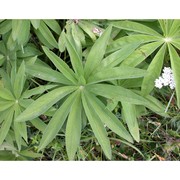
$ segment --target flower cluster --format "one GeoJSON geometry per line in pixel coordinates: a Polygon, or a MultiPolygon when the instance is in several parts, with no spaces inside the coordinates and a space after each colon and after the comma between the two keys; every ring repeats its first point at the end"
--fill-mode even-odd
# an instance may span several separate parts
{"type": "Polygon", "coordinates": [[[161,76],[157,79],[155,81],[155,87],[156,87],[160,89],[164,86],[168,86],[172,89],[176,88],[175,87],[175,85],[173,73],[170,67],[164,67],[163,71],[162,76],[161,76]]]}

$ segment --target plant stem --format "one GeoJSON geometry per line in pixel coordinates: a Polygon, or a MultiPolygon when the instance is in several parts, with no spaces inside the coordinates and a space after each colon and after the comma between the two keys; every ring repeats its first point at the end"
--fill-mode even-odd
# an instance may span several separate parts
{"type": "Polygon", "coordinates": [[[175,91],[174,91],[171,96],[167,106],[165,110],[165,114],[167,112],[171,102],[173,97],[175,93],[175,91]]]}

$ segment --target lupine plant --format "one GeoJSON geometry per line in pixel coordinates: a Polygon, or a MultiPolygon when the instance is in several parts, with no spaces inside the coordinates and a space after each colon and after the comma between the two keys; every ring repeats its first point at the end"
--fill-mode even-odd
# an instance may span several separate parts
{"type": "MultiPolygon", "coordinates": [[[[141,143],[140,124],[139,118],[148,110],[159,116],[168,118],[167,106],[163,105],[154,95],[154,87],[170,86],[171,90],[175,88],[178,108],[180,105],[180,88],[179,81],[180,76],[179,72],[180,66],[179,58],[180,40],[180,20],[151,20],[147,21],[123,20],[120,21],[96,20],[3,20],[0,23],[0,100],[0,148],[11,145],[19,156],[23,150],[29,151],[28,145],[30,141],[29,135],[33,127],[40,134],[36,151],[43,152],[58,137],[60,133],[64,134],[66,151],[69,160],[76,159],[76,154],[81,144],[82,132],[89,126],[93,134],[107,159],[112,159],[112,144],[110,134],[114,134],[121,141],[132,147],[132,142],[141,143]],[[164,68],[162,77],[159,77],[164,64],[171,65],[172,71],[168,68],[164,68]],[[39,118],[43,115],[47,115],[47,119],[45,123],[39,118]],[[114,112],[119,112],[119,116],[114,112]]],[[[32,157],[41,157],[41,154],[32,154],[32,157]]]]}
{"type": "MultiPolygon", "coordinates": [[[[92,47],[83,66],[82,55],[77,49],[76,44],[69,36],[64,35],[66,44],[70,57],[71,63],[73,70],[69,68],[66,63],[46,47],[43,47],[44,52],[59,71],[58,74],[60,84],[57,88],[39,98],[34,102],[21,114],[16,118],[15,122],[23,122],[34,119],[46,111],[57,102],[64,98],[64,100],[62,104],[53,116],[43,134],[43,136],[39,146],[39,150],[45,148],[55,137],[64,124],[66,122],[66,146],[69,159],[73,159],[80,141],[80,137],[82,124],[85,120],[82,115],[85,114],[92,129],[107,158],[111,159],[111,149],[110,142],[107,135],[105,125],[114,132],[124,139],[132,143],[133,140],[121,121],[106,108],[106,102],[105,105],[99,96],[103,97],[104,100],[111,99],[116,99],[123,102],[123,108],[127,109],[132,105],[135,110],[134,104],[143,105],[152,108],[158,109],[159,113],[163,113],[163,109],[162,109],[151,102],[132,91],[119,86],[114,85],[111,81],[122,79],[131,79],[143,77],[145,75],[146,71],[136,68],[125,66],[115,66],[123,59],[118,60],[116,55],[112,54],[104,58],[105,51],[110,37],[112,27],[110,25],[92,47]],[[111,56],[111,61],[108,60],[111,56]],[[101,46],[101,49],[97,48],[101,46]]],[[[125,111],[124,116],[130,118],[129,115],[125,111]]],[[[138,137],[134,136],[137,141],[139,141],[138,137]]],[[[130,52],[126,51],[126,57],[130,52]]],[[[39,70],[39,77],[41,73],[41,70],[39,70]]]]}

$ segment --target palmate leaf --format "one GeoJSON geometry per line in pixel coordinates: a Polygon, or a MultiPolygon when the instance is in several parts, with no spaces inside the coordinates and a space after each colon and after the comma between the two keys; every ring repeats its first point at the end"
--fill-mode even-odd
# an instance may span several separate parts
{"type": "MultiPolygon", "coordinates": [[[[156,113],[164,117],[168,117],[168,115],[169,114],[165,113],[165,108],[166,108],[159,100],[154,97],[150,95],[147,95],[143,97],[144,99],[144,103],[141,105],[143,105],[151,110],[156,113]]],[[[136,90],[134,90],[132,91],[139,95],[141,95],[141,92],[136,90]]]]}
{"type": "Polygon", "coordinates": [[[123,46],[121,49],[116,51],[105,58],[104,58],[97,69],[97,72],[100,68],[101,69],[108,66],[109,67],[114,67],[121,63],[124,59],[125,59],[138,47],[140,43],[138,42],[134,42],[136,43],[131,43],[123,46]]]}
{"type": "Polygon", "coordinates": [[[27,65],[26,68],[26,72],[32,76],[42,79],[46,81],[55,82],[67,85],[71,85],[73,83],[67,79],[63,74],[52,69],[47,67],[42,67],[44,66],[35,63],[34,65],[29,65],[31,66],[27,65]]]}
{"type": "Polygon", "coordinates": [[[7,134],[9,131],[13,118],[14,112],[13,108],[11,108],[11,110],[7,112],[6,111],[6,116],[4,116],[4,120],[1,126],[0,133],[0,146],[2,144],[7,135],[7,134]]]}
{"type": "Polygon", "coordinates": [[[43,136],[40,142],[39,148],[38,146],[39,151],[46,147],[55,137],[63,125],[71,109],[71,107],[76,97],[79,92],[77,91],[73,93],[65,100],[65,101],[61,106],[56,112],[53,116],[43,133],[43,136]]]}
{"type": "Polygon", "coordinates": [[[121,63],[124,65],[126,65],[134,67],[138,65],[143,61],[151,54],[160,46],[163,44],[163,41],[156,41],[158,42],[154,42],[146,44],[142,46],[137,49],[126,59],[121,63]]]}
{"type": "Polygon", "coordinates": [[[180,20],[179,19],[175,19],[174,21],[173,19],[172,27],[171,25],[170,30],[168,36],[170,36],[170,37],[174,35],[175,34],[180,31],[180,20]]]}
{"type": "Polygon", "coordinates": [[[2,34],[2,35],[10,31],[12,27],[12,20],[6,20],[1,23],[0,24],[0,34],[2,34]]]}
{"type": "Polygon", "coordinates": [[[140,141],[139,129],[138,122],[136,115],[136,110],[135,105],[131,104],[127,102],[121,102],[123,108],[122,111],[122,115],[124,118],[124,119],[126,122],[129,130],[134,139],[138,142],[140,141]]]}
{"type": "Polygon", "coordinates": [[[25,79],[25,67],[24,60],[21,64],[15,77],[14,84],[14,93],[17,99],[19,99],[19,97],[20,97],[24,87],[25,79]]]}
{"type": "Polygon", "coordinates": [[[1,87],[0,88],[0,98],[2,98],[2,99],[11,101],[15,100],[14,96],[13,95],[8,89],[1,87]]]}
{"type": "Polygon", "coordinates": [[[88,34],[90,38],[94,41],[96,40],[96,36],[95,35],[92,31],[93,28],[91,23],[89,23],[85,21],[80,20],[78,23],[79,26],[88,34]]]}
{"type": "Polygon", "coordinates": [[[142,45],[146,43],[150,43],[156,41],[158,41],[162,39],[162,37],[156,37],[151,35],[137,34],[133,34],[129,36],[124,36],[120,38],[119,38],[108,45],[106,52],[107,53],[115,52],[116,51],[122,48],[124,48],[124,46],[126,46],[136,44],[142,45]]]}
{"type": "Polygon", "coordinates": [[[163,62],[166,50],[166,45],[163,45],[159,51],[157,53],[148,67],[147,72],[144,78],[142,83],[141,90],[143,96],[147,95],[151,92],[154,87],[155,83],[154,84],[155,78],[156,80],[159,76],[160,75],[163,64],[163,62]]]}
{"type": "Polygon", "coordinates": [[[121,137],[132,143],[133,142],[132,138],[128,132],[120,121],[121,120],[118,120],[114,114],[110,112],[102,102],[92,94],[87,91],[84,92],[84,93],[88,100],[88,101],[94,109],[94,110],[104,124],[108,126],[110,129],[121,137]]]}
{"type": "Polygon", "coordinates": [[[0,99],[0,112],[1,112],[9,108],[14,105],[14,101],[9,101],[5,100],[7,101],[0,99]]]}
{"type": "Polygon", "coordinates": [[[140,91],[134,91],[124,88],[120,86],[117,86],[105,84],[91,84],[93,85],[89,85],[85,88],[91,92],[97,95],[105,97],[109,99],[115,99],[119,101],[127,102],[131,104],[139,105],[143,105],[148,108],[152,110],[154,112],[161,115],[161,116],[168,117],[168,115],[163,111],[165,111],[165,107],[155,98],[149,95],[145,97],[142,97],[140,91]]]}
{"type": "Polygon", "coordinates": [[[102,60],[106,50],[107,45],[109,40],[112,27],[110,25],[99,38],[94,44],[91,49],[88,55],[87,60],[85,66],[85,76],[86,78],[89,77],[89,76],[92,72],[99,64],[102,60]]]}
{"type": "Polygon", "coordinates": [[[75,72],[79,75],[83,75],[83,67],[82,60],[79,55],[75,48],[74,47],[69,40],[67,36],[65,36],[65,41],[67,48],[67,49],[69,53],[72,65],[75,72]]]}
{"type": "Polygon", "coordinates": [[[76,76],[72,70],[73,69],[70,69],[68,65],[61,59],[55,54],[46,47],[44,46],[42,47],[45,53],[52,62],[63,75],[73,83],[76,84],[77,82],[76,78],[75,78],[76,76]]]}
{"type": "Polygon", "coordinates": [[[53,19],[43,19],[43,20],[49,28],[55,32],[56,34],[60,35],[61,31],[61,29],[57,21],[53,19]]]}
{"type": "Polygon", "coordinates": [[[94,109],[94,107],[92,107],[88,100],[85,96],[83,92],[82,94],[82,99],[83,105],[85,112],[90,124],[94,134],[102,148],[104,152],[108,159],[111,159],[112,154],[110,144],[110,142],[107,136],[107,133],[103,124],[101,120],[97,114],[94,109]]]}
{"type": "Polygon", "coordinates": [[[35,101],[29,105],[27,109],[20,114],[15,120],[17,122],[24,122],[28,120],[31,120],[37,117],[43,113],[47,110],[53,105],[61,99],[70,93],[77,89],[77,87],[73,86],[67,86],[63,87],[57,88],[48,93],[44,95],[43,95],[35,101]]]}
{"type": "Polygon", "coordinates": [[[141,69],[125,66],[121,66],[119,67],[109,68],[105,68],[98,72],[91,75],[88,80],[88,84],[96,83],[98,82],[114,80],[119,79],[127,79],[143,77],[146,73],[146,71],[141,69]]]}
{"type": "Polygon", "coordinates": [[[82,120],[81,114],[82,110],[81,97],[80,93],[78,93],[75,100],[74,101],[71,107],[71,108],[67,122],[66,127],[65,139],[66,141],[66,148],[69,160],[73,160],[78,147],[80,143],[81,132],[82,120]]]}
{"type": "Polygon", "coordinates": [[[39,32],[44,39],[52,46],[56,48],[58,48],[58,44],[56,40],[53,35],[49,29],[43,21],[40,21],[40,25],[39,28],[34,32],[39,32]]]}
{"type": "Polygon", "coordinates": [[[156,36],[161,37],[163,36],[154,30],[140,23],[129,21],[117,21],[110,23],[114,26],[118,28],[127,30],[136,32],[144,34],[146,34],[156,36]]]}
{"type": "Polygon", "coordinates": [[[35,77],[39,78],[46,81],[55,82],[63,84],[68,85],[72,84],[72,82],[66,78],[63,74],[52,69],[47,67],[43,67],[43,66],[36,63],[33,65],[27,65],[26,68],[26,72],[31,75],[35,77]]]}
{"type": "Polygon", "coordinates": [[[120,86],[117,86],[105,84],[94,84],[86,86],[87,90],[88,90],[93,93],[97,95],[99,95],[105,97],[109,99],[115,99],[119,101],[123,101],[128,102],[134,104],[141,105],[145,103],[146,101],[142,96],[138,95],[132,91],[128,89],[124,88],[120,86]]]}
{"type": "Polygon", "coordinates": [[[30,32],[30,21],[28,20],[12,20],[12,37],[15,42],[17,39],[18,44],[22,45],[28,40],[30,32]]]}
{"type": "Polygon", "coordinates": [[[29,20],[31,21],[31,23],[35,29],[38,29],[40,25],[40,21],[42,20],[34,19],[29,20]]]}
{"type": "MultiPolygon", "coordinates": [[[[13,121],[13,125],[15,137],[19,152],[21,150],[22,142],[22,136],[27,143],[27,129],[26,124],[25,122],[21,122],[21,123],[13,121]]],[[[15,112],[14,114],[14,118],[16,118],[20,113],[21,115],[21,109],[19,105],[20,104],[15,104],[14,107],[15,112]]]]}
{"type": "Polygon", "coordinates": [[[27,90],[22,94],[21,98],[29,98],[34,95],[41,94],[48,90],[49,90],[53,88],[58,86],[56,85],[43,85],[45,86],[41,85],[37,87],[29,90],[27,90]]]}
{"type": "Polygon", "coordinates": [[[177,104],[180,109],[180,58],[178,54],[172,45],[168,44],[168,46],[170,57],[171,64],[174,78],[175,82],[176,87],[175,85],[175,87],[177,99],[177,104]]]}

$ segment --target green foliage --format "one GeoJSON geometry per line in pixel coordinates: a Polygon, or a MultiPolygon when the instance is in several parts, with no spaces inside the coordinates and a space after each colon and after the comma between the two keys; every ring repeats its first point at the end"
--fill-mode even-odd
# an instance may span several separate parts
{"type": "MultiPolygon", "coordinates": [[[[114,155],[123,157],[123,154],[119,154],[116,146],[117,142],[123,143],[122,150],[128,146],[139,154],[141,158],[145,158],[142,152],[135,146],[143,143],[142,139],[146,136],[144,126],[140,120],[148,112],[165,119],[170,118],[171,114],[166,112],[168,106],[163,105],[162,100],[155,95],[154,82],[159,76],[163,67],[170,64],[174,75],[177,106],[180,107],[180,76],[179,72],[180,66],[179,58],[180,40],[180,20],[154,20],[148,25],[148,21],[126,20],[117,21],[93,20],[40,20],[36,19],[26,20],[13,20],[1,20],[0,25],[0,128],[0,159],[5,159],[8,155],[10,160],[21,160],[43,158],[39,151],[45,154],[52,146],[55,153],[52,157],[53,161],[60,154],[65,154],[62,159],[77,160],[84,160],[90,158],[98,160],[103,159],[114,159],[114,155]],[[101,155],[102,159],[94,154],[93,148],[101,155]],[[89,154],[84,151],[87,145],[89,154]]],[[[173,129],[167,132],[176,136],[173,129]]],[[[173,151],[177,153],[177,148],[175,144],[173,151]]],[[[170,145],[166,145],[166,149],[168,149],[170,145]]]]}

